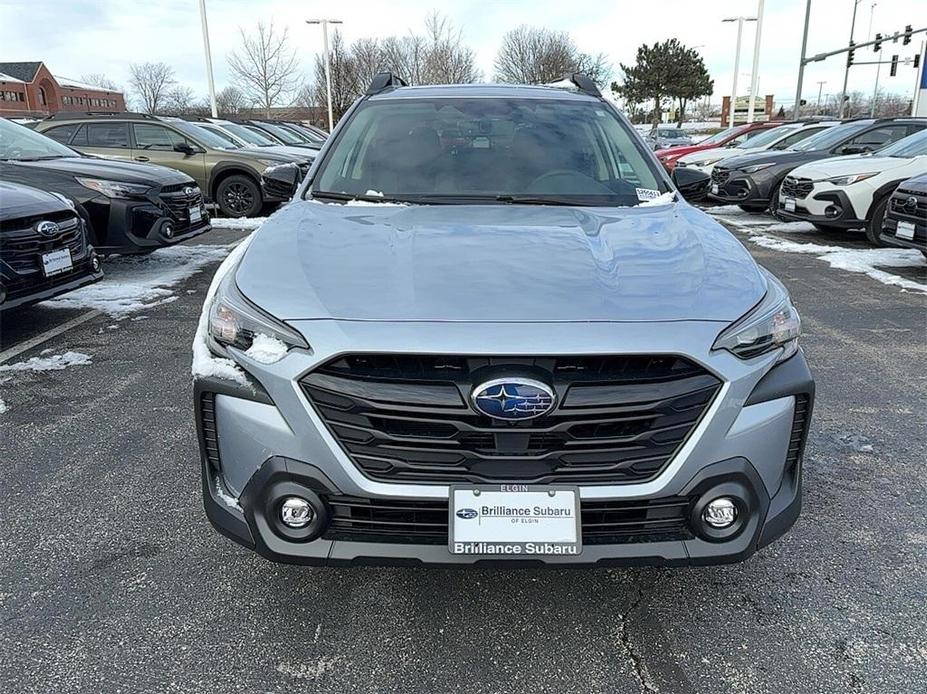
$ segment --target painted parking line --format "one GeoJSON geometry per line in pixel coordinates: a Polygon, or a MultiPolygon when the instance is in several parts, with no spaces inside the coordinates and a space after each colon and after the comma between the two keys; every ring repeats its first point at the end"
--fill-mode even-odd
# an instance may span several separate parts
{"type": "Polygon", "coordinates": [[[0,364],[51,339],[102,314],[97,310],[91,310],[44,332],[18,345],[12,347],[0,353],[0,364]]]}

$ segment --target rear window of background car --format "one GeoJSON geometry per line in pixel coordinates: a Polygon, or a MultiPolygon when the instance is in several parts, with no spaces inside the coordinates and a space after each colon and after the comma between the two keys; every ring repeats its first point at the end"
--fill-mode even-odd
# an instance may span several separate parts
{"type": "Polygon", "coordinates": [[[125,148],[129,148],[128,128],[126,123],[88,123],[85,128],[87,140],[86,145],[92,147],[125,148]]]}
{"type": "Polygon", "coordinates": [[[65,125],[56,126],[45,131],[43,134],[63,144],[67,144],[70,139],[80,126],[79,122],[65,125]]]}

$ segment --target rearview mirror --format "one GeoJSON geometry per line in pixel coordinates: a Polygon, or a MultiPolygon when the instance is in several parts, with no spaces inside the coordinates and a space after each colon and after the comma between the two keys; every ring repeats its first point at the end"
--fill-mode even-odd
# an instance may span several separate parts
{"type": "Polygon", "coordinates": [[[269,167],[263,172],[261,182],[264,192],[270,197],[289,199],[295,194],[302,177],[299,167],[294,163],[286,163],[269,167]]]}
{"type": "Polygon", "coordinates": [[[677,166],[673,170],[671,176],[676,186],[683,198],[690,202],[697,201],[705,198],[708,192],[711,179],[709,175],[697,169],[677,166]]]}

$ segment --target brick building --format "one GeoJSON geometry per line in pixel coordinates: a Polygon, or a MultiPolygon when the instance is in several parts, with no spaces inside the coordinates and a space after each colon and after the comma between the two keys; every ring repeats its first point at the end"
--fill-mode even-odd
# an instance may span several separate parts
{"type": "Polygon", "coordinates": [[[0,62],[0,117],[43,117],[61,111],[126,111],[125,99],[122,92],[109,90],[52,74],[43,62],[0,62]]]}

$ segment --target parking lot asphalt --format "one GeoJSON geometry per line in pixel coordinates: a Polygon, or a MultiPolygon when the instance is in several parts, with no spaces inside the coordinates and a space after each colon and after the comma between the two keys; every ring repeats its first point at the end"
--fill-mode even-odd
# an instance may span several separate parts
{"type": "MultiPolygon", "coordinates": [[[[321,569],[274,565],[216,535],[203,514],[191,392],[190,347],[196,321],[215,262],[172,287],[174,298],[118,318],[86,308],[39,307],[3,318],[0,355],[8,366],[74,352],[62,370],[0,370],[0,523],[0,690],[7,692],[539,692],[894,692],[927,692],[927,380],[927,298],[915,285],[927,285],[927,265],[911,254],[872,275],[831,267],[847,263],[839,249],[867,251],[857,235],[792,233],[733,214],[719,216],[789,288],[804,320],[803,346],[817,378],[818,394],[806,455],[803,514],[790,534],[740,565],[691,569],[461,570],[398,568],[321,569]],[[795,250],[796,243],[819,243],[830,251],[795,250]]],[[[244,232],[224,229],[193,243],[227,245],[244,232]]]]}

